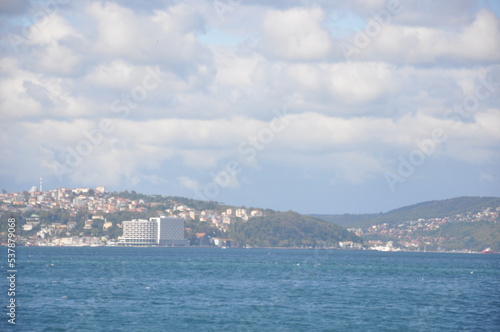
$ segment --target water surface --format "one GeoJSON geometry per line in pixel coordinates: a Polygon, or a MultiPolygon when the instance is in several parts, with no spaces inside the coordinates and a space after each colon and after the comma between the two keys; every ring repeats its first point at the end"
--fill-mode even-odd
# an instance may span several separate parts
{"type": "MultiPolygon", "coordinates": [[[[319,250],[172,248],[129,248],[107,247],[85,248],[57,247],[18,247],[17,323],[14,329],[8,325],[5,314],[0,324],[0,330],[35,331],[314,331],[500,331],[500,255],[485,255],[319,250]]],[[[2,307],[6,313],[6,297],[2,296],[2,307]]]]}

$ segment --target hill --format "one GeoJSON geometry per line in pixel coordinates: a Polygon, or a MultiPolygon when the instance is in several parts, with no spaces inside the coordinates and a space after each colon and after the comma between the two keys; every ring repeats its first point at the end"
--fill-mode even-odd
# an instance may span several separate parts
{"type": "Polygon", "coordinates": [[[368,247],[387,248],[392,247],[405,250],[459,251],[470,251],[477,252],[489,248],[500,252],[500,198],[488,197],[460,197],[445,200],[425,202],[393,210],[386,213],[359,215],[334,215],[320,216],[326,220],[334,222],[348,228],[354,228],[358,235],[363,236],[364,244],[368,247]]]}
{"type": "Polygon", "coordinates": [[[17,221],[18,242],[36,245],[87,244],[92,243],[98,245],[116,242],[123,232],[123,220],[146,219],[163,215],[183,218],[185,222],[185,235],[192,245],[210,245],[223,240],[235,240],[228,243],[246,246],[287,247],[337,247],[339,241],[362,243],[361,239],[341,227],[325,221],[293,212],[277,212],[273,210],[250,207],[226,205],[220,202],[196,200],[182,197],[157,195],[145,195],[134,191],[112,192],[105,192],[84,188],[77,189],[61,189],[44,192],[40,199],[32,199],[30,193],[3,194],[3,200],[0,199],[0,242],[5,242],[7,235],[8,218],[15,217],[17,221]]]}
{"type": "Polygon", "coordinates": [[[474,251],[481,251],[487,248],[489,248],[495,251],[500,251],[500,224],[483,221],[473,223],[467,222],[448,223],[429,233],[431,236],[445,238],[446,240],[441,243],[440,247],[445,250],[454,250],[466,248],[466,249],[474,251]]]}
{"type": "Polygon", "coordinates": [[[253,218],[246,222],[242,223],[235,223],[230,226],[228,235],[235,240],[241,245],[246,245],[260,247],[335,247],[339,241],[351,241],[357,243],[363,242],[360,238],[341,227],[317,218],[302,215],[291,211],[286,212],[277,212],[263,217],[253,218]]]}
{"type": "Polygon", "coordinates": [[[373,214],[355,214],[311,215],[313,216],[347,228],[359,228],[382,223],[395,224],[405,221],[421,219],[427,219],[449,217],[460,214],[469,213],[477,213],[488,207],[493,207],[500,206],[500,198],[496,197],[459,197],[450,199],[424,202],[409,206],[396,209],[385,213],[373,214]]]}
{"type": "Polygon", "coordinates": [[[114,192],[102,192],[84,188],[74,189],[65,188],[44,192],[42,196],[35,193],[5,193],[0,196],[0,241],[4,243],[7,236],[7,220],[11,215],[17,218],[18,242],[39,245],[58,245],[62,243],[85,244],[93,243],[97,245],[115,242],[122,233],[123,220],[144,219],[164,215],[186,219],[186,236],[193,245],[209,245],[232,239],[228,243],[244,246],[263,247],[337,247],[340,242],[349,247],[360,247],[356,243],[362,243],[369,249],[392,245],[403,250],[444,250],[481,251],[488,247],[500,251],[500,198],[490,197],[462,197],[444,200],[425,202],[397,209],[384,213],[358,215],[354,214],[309,216],[290,211],[284,212],[241,206],[230,206],[220,202],[195,200],[181,197],[141,194],[134,191],[114,192]],[[354,234],[344,228],[353,228],[354,234]]]}

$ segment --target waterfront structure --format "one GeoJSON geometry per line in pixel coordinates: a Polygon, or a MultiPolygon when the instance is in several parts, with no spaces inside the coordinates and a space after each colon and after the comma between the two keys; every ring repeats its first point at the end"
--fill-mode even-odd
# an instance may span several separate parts
{"type": "Polygon", "coordinates": [[[189,240],[184,238],[184,220],[179,218],[161,216],[161,217],[147,219],[136,219],[128,221],[123,221],[123,235],[119,240],[118,244],[126,246],[185,246],[189,244],[189,240]]]}

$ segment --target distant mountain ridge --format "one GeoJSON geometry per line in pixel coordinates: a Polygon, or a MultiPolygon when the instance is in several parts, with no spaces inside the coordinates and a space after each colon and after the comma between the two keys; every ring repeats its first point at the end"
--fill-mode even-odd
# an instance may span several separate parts
{"type": "Polygon", "coordinates": [[[325,220],[346,228],[355,228],[384,223],[392,224],[410,220],[449,217],[459,214],[470,212],[471,213],[476,213],[481,211],[488,207],[496,207],[500,206],[500,197],[473,197],[466,196],[455,198],[423,202],[389,211],[385,213],[371,214],[313,214],[312,216],[325,220]]]}

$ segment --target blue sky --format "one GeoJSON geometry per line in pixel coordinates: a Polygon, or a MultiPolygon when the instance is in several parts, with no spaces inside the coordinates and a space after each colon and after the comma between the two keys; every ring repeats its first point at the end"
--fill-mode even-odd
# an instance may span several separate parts
{"type": "Polygon", "coordinates": [[[125,190],[215,200],[224,203],[312,213],[360,213],[379,212],[424,201],[462,196],[500,196],[500,25],[498,1],[436,1],[398,0],[309,1],[148,1],[54,1],[0,1],[0,155],[0,188],[11,192],[31,189],[42,175],[45,188],[106,186],[110,190],[125,190]]]}

